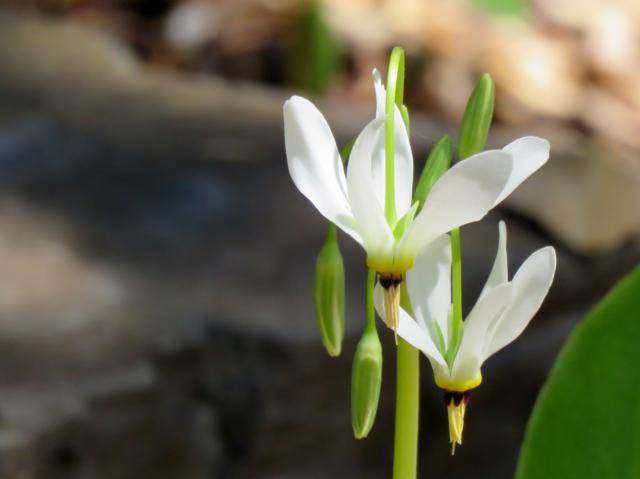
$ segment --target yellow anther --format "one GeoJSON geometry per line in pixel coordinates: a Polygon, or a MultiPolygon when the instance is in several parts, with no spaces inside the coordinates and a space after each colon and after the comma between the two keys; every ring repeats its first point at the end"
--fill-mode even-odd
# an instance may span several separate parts
{"type": "Polygon", "coordinates": [[[392,285],[385,289],[383,299],[384,303],[385,321],[388,327],[394,331],[396,345],[398,344],[397,331],[399,318],[400,298],[400,284],[396,285],[392,285]]]}
{"type": "Polygon", "coordinates": [[[464,419],[468,397],[468,393],[445,393],[447,409],[450,442],[452,447],[451,454],[454,455],[456,445],[462,445],[462,438],[464,426],[464,419]]]}

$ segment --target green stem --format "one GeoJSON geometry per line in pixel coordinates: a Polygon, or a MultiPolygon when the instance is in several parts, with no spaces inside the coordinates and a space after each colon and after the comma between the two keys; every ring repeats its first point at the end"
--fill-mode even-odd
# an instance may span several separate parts
{"type": "Polygon", "coordinates": [[[366,301],[366,321],[365,332],[377,332],[375,318],[374,292],[376,276],[376,270],[369,269],[367,278],[366,301]]]}
{"type": "MultiPolygon", "coordinates": [[[[417,474],[418,433],[419,421],[419,351],[400,338],[397,349],[397,380],[393,479],[415,479],[417,474]]],[[[387,91],[385,107],[386,120],[385,127],[385,217],[393,230],[397,221],[397,214],[395,204],[395,171],[394,167],[395,143],[395,110],[396,104],[405,118],[409,119],[403,103],[405,59],[403,48],[395,47],[390,56],[387,79],[387,91]]],[[[410,306],[404,285],[402,285],[401,304],[410,310],[410,306]]]]}
{"type": "Polygon", "coordinates": [[[392,51],[389,62],[387,81],[387,91],[385,107],[385,114],[388,116],[385,124],[385,215],[392,229],[393,229],[397,220],[395,201],[395,174],[394,165],[395,143],[395,105],[397,104],[400,109],[403,105],[404,83],[404,71],[405,67],[404,50],[399,47],[395,47],[392,51]]]}
{"type": "Polygon", "coordinates": [[[462,307],[462,270],[461,251],[460,230],[457,228],[451,231],[452,267],[452,318],[449,342],[449,347],[445,356],[450,367],[457,352],[461,338],[463,326],[462,307]]]}
{"type": "Polygon", "coordinates": [[[330,222],[328,227],[327,234],[327,240],[336,241],[337,241],[337,229],[335,224],[330,222]]]}
{"type": "Polygon", "coordinates": [[[417,460],[419,417],[419,351],[400,338],[397,350],[397,379],[396,402],[395,434],[393,479],[415,479],[417,475],[417,460]]]}

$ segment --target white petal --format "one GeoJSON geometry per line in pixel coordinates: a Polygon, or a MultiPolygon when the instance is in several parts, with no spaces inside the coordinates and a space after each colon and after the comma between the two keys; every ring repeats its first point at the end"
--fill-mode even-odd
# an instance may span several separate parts
{"type": "Polygon", "coordinates": [[[508,276],[507,243],[507,239],[506,226],[504,221],[499,221],[499,237],[497,253],[494,262],[492,269],[483,289],[480,296],[481,298],[485,295],[493,288],[500,284],[508,283],[508,276]]]}
{"type": "MultiPolygon", "coordinates": [[[[394,176],[396,203],[396,214],[399,219],[408,211],[411,205],[414,163],[407,130],[399,109],[395,106],[394,128],[395,134],[395,143],[394,176]]],[[[376,146],[372,165],[372,169],[377,195],[382,205],[385,205],[385,136],[381,135],[376,146]]],[[[385,115],[386,92],[378,70],[374,69],[372,74],[376,96],[376,119],[385,115]]]]}
{"type": "Polygon", "coordinates": [[[428,333],[424,330],[410,317],[406,311],[401,308],[400,311],[397,333],[400,337],[416,348],[423,352],[429,359],[434,361],[440,365],[446,368],[446,363],[442,355],[435,345],[428,333]]]}
{"type": "Polygon", "coordinates": [[[388,257],[392,255],[393,246],[395,241],[389,225],[385,217],[383,207],[377,198],[371,170],[373,151],[379,136],[383,133],[384,117],[371,121],[359,135],[354,143],[348,163],[347,172],[348,198],[357,227],[368,255],[379,257],[388,257]]]}
{"type": "Polygon", "coordinates": [[[448,318],[451,305],[451,248],[449,235],[443,235],[427,246],[417,257],[413,267],[406,274],[406,286],[414,316],[421,326],[429,332],[435,344],[439,344],[438,335],[434,322],[439,326],[445,345],[448,337],[448,318]]]}
{"type": "Polygon", "coordinates": [[[545,247],[532,254],[522,265],[515,275],[510,284],[511,288],[511,296],[509,305],[501,319],[492,330],[492,337],[486,344],[483,356],[487,358],[517,338],[523,331],[540,307],[552,283],[556,267],[556,257],[554,247],[545,247]]]}
{"type": "Polygon", "coordinates": [[[415,257],[422,248],[439,236],[448,232],[457,227],[482,219],[493,206],[508,180],[511,173],[513,162],[511,154],[500,150],[489,150],[470,157],[460,162],[447,171],[434,185],[426,200],[425,205],[410,227],[399,245],[397,257],[401,260],[415,257]]]}
{"type": "Polygon", "coordinates": [[[456,378],[467,375],[481,365],[484,359],[483,352],[488,341],[487,335],[491,325],[501,318],[504,311],[509,304],[511,284],[507,283],[494,288],[477,302],[465,320],[462,339],[453,366],[452,377],[456,378]]]}
{"type": "Polygon", "coordinates": [[[376,99],[376,118],[379,118],[385,115],[386,97],[386,91],[382,83],[382,80],[380,72],[374,68],[372,74],[376,99]]]}
{"type": "MultiPolygon", "coordinates": [[[[407,342],[424,353],[428,358],[443,367],[446,367],[446,363],[441,353],[436,347],[429,334],[416,322],[412,318],[404,309],[400,308],[397,334],[407,342]]],[[[375,288],[374,293],[374,302],[377,313],[384,321],[383,293],[382,286],[378,283],[375,288]]]]}
{"type": "Polygon", "coordinates": [[[376,282],[374,289],[374,306],[379,317],[385,321],[386,319],[384,313],[384,293],[383,288],[379,282],[376,282]]]}
{"type": "Polygon", "coordinates": [[[355,221],[348,202],[344,169],[333,135],[324,117],[312,103],[301,97],[295,96],[285,102],[283,108],[286,152],[289,172],[295,184],[302,194],[310,200],[323,216],[334,223],[362,245],[362,240],[355,227],[355,221]]]}
{"type": "Polygon", "coordinates": [[[518,139],[503,148],[503,150],[509,152],[513,155],[514,165],[509,179],[502,192],[496,201],[497,204],[502,201],[533,173],[546,163],[549,157],[550,145],[548,141],[537,137],[530,136],[518,139]]]}

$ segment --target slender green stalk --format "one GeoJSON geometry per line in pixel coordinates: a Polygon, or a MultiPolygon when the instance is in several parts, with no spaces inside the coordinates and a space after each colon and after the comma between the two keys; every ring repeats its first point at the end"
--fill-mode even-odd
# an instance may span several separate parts
{"type": "Polygon", "coordinates": [[[449,347],[446,353],[446,359],[450,367],[457,352],[461,338],[463,326],[462,307],[462,272],[461,249],[460,230],[457,228],[451,231],[452,267],[452,317],[450,335],[448,343],[449,347]]]}
{"type": "Polygon", "coordinates": [[[376,331],[375,313],[374,296],[374,290],[375,286],[376,274],[375,270],[369,269],[367,278],[366,301],[366,322],[365,331],[367,332],[376,331]]]}
{"type": "Polygon", "coordinates": [[[337,229],[335,224],[330,222],[328,227],[327,234],[327,240],[329,240],[333,241],[337,240],[337,229]]]}
{"type": "MultiPolygon", "coordinates": [[[[397,349],[397,381],[393,479],[415,479],[417,474],[418,431],[419,423],[419,351],[400,338],[397,349]]],[[[405,59],[403,49],[395,46],[390,57],[387,80],[387,92],[385,110],[387,117],[385,128],[385,216],[392,229],[396,227],[397,217],[395,205],[395,172],[394,168],[395,142],[395,105],[399,108],[403,117],[408,119],[407,109],[403,104],[405,59]]],[[[401,301],[409,306],[404,286],[401,301]]]]}
{"type": "Polygon", "coordinates": [[[396,402],[395,434],[393,479],[415,479],[417,475],[417,459],[419,416],[419,351],[400,338],[397,350],[397,379],[396,402]]]}
{"type": "Polygon", "coordinates": [[[403,108],[404,80],[404,71],[405,67],[404,50],[399,47],[395,47],[392,51],[389,62],[387,81],[387,91],[385,107],[385,113],[387,116],[385,127],[385,215],[392,229],[393,229],[397,220],[395,201],[395,174],[394,165],[395,143],[395,105],[397,104],[399,108],[403,108]]]}
{"type": "MultiPolygon", "coordinates": [[[[495,86],[489,74],[484,74],[477,83],[467,103],[461,124],[458,142],[458,150],[459,160],[463,160],[481,151],[485,145],[492,120],[495,98],[495,86]]],[[[446,354],[446,360],[451,368],[461,340],[463,328],[462,305],[462,292],[461,249],[460,232],[457,228],[451,231],[452,267],[452,325],[450,332],[449,344],[446,354]]]]}

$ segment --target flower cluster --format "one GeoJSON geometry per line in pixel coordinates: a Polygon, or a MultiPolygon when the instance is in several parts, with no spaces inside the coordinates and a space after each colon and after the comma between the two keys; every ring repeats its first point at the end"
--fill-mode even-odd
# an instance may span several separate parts
{"type": "MultiPolygon", "coordinates": [[[[378,71],[373,70],[373,83],[376,99],[376,117],[365,126],[353,143],[346,161],[346,172],[341,155],[328,123],[318,109],[307,99],[295,96],[286,101],[283,108],[286,153],[289,172],[296,186],[326,218],[363,247],[366,253],[366,265],[377,277],[373,302],[380,318],[402,339],[425,354],[431,364],[436,384],[445,391],[452,444],[461,444],[464,413],[469,391],[480,384],[482,362],[516,338],[523,330],[539,308],[551,284],[555,270],[555,252],[549,246],[531,254],[509,282],[507,271],[506,226],[500,222],[498,251],[495,262],[481,295],[464,322],[456,321],[451,288],[461,287],[452,279],[452,256],[459,227],[480,220],[548,160],[550,145],[545,139],[524,136],[501,149],[482,151],[493,108],[492,89],[487,121],[486,96],[479,94],[471,98],[463,123],[476,137],[461,135],[458,151],[463,159],[433,177],[424,197],[413,190],[414,162],[409,139],[406,107],[394,101],[391,112],[388,96],[378,71]],[[401,305],[401,291],[406,291],[407,301],[401,305]],[[394,146],[389,164],[389,140],[394,146]],[[385,129],[392,124],[392,138],[385,129]]],[[[330,340],[338,353],[340,337],[330,340]]],[[[323,299],[317,296],[316,303],[321,304],[323,299]]],[[[373,419],[358,423],[372,424],[373,419]]]]}

